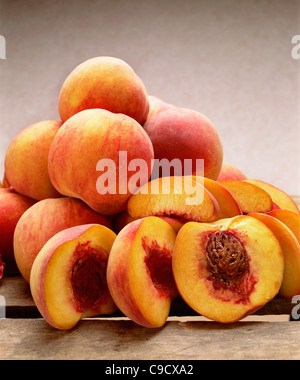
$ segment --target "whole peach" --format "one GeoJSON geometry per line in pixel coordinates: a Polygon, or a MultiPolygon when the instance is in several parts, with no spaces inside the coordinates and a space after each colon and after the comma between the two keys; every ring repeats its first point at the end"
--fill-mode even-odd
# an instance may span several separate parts
{"type": "Polygon", "coordinates": [[[60,121],[46,120],[34,124],[21,131],[12,141],[7,150],[5,158],[5,177],[7,182],[19,193],[34,199],[39,200],[61,196],[53,186],[49,178],[48,169],[48,153],[54,137],[62,124],[60,121]]]}
{"type": "Polygon", "coordinates": [[[116,214],[126,209],[127,200],[139,185],[139,179],[146,183],[150,176],[152,167],[153,151],[151,140],[140,124],[130,117],[122,114],[117,114],[101,109],[90,109],[78,113],[65,122],[55,137],[49,153],[49,173],[52,183],[61,194],[81,199],[97,212],[106,215],[116,214]]]}
{"type": "Polygon", "coordinates": [[[149,104],[146,90],[142,81],[129,65],[122,60],[117,58],[103,56],[105,57],[94,57],[78,65],[68,76],[62,86],[59,98],[59,110],[61,118],[63,122],[75,114],[86,109],[97,108],[105,109],[115,113],[123,113],[133,118],[141,124],[145,123],[149,110],[149,104]]]}
{"type": "MultiPolygon", "coordinates": [[[[150,117],[144,125],[144,129],[148,133],[153,145],[156,164],[164,159],[168,159],[168,164],[175,159],[179,160],[179,171],[175,172],[175,175],[191,175],[191,174],[203,176],[216,180],[220,172],[223,158],[223,149],[220,137],[217,130],[210,120],[205,116],[197,111],[183,108],[172,107],[167,110],[157,113],[150,117]],[[201,165],[197,168],[197,160],[204,160],[204,174],[201,165]],[[188,168],[185,161],[187,158],[192,165],[188,168]]],[[[158,170],[154,165],[154,175],[159,175],[158,170]]],[[[174,175],[172,171],[166,175],[174,175]]]]}
{"type": "Polygon", "coordinates": [[[0,189],[0,251],[3,261],[5,265],[5,273],[11,274],[15,274],[20,273],[18,269],[15,262],[13,244],[13,238],[16,226],[19,220],[24,213],[26,211],[32,206],[33,206],[36,201],[32,199],[17,193],[12,189],[0,189]]]}
{"type": "Polygon", "coordinates": [[[225,162],[223,162],[222,165],[221,170],[217,179],[218,181],[227,180],[243,180],[247,178],[246,176],[240,169],[233,165],[225,162]]]}

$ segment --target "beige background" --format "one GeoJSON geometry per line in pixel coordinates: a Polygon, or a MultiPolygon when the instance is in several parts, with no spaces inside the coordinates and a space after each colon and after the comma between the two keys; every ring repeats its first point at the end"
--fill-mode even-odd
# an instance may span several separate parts
{"type": "Polygon", "coordinates": [[[40,120],[59,118],[57,104],[60,88],[65,78],[76,65],[89,58],[101,55],[115,56],[126,60],[142,78],[149,93],[178,106],[196,109],[210,118],[218,129],[223,142],[225,160],[240,167],[249,178],[257,178],[270,182],[291,194],[300,194],[300,61],[292,58],[292,37],[300,33],[300,2],[296,0],[183,0],[97,0],[74,1],[0,0],[0,34],[5,36],[7,45],[6,60],[0,60],[0,174],[2,178],[5,152],[12,138],[25,127],[40,120]]]}

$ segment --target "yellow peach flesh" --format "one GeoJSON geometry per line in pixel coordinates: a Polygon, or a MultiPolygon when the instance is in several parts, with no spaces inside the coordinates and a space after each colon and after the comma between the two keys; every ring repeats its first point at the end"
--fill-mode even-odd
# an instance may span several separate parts
{"type": "Polygon", "coordinates": [[[178,233],[173,256],[173,273],[179,291],[183,298],[194,310],[207,317],[214,320],[227,323],[236,321],[262,306],[277,294],[283,278],[283,257],[280,245],[275,237],[271,232],[262,222],[246,216],[238,216],[229,220],[224,227],[192,222],[185,224],[178,233]],[[250,269],[249,276],[245,277],[245,285],[247,290],[245,294],[239,294],[224,288],[216,289],[210,278],[205,250],[206,241],[208,234],[216,231],[233,232],[239,239],[245,247],[249,260],[250,269]]]}

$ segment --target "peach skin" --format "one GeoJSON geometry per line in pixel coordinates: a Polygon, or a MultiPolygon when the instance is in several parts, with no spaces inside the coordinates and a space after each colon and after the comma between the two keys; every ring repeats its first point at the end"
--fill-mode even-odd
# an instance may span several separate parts
{"type": "Polygon", "coordinates": [[[293,233],[297,239],[300,244],[300,215],[297,213],[289,210],[281,209],[275,209],[277,210],[273,210],[268,213],[267,214],[273,217],[274,217],[284,223],[293,233]]]}
{"type": "Polygon", "coordinates": [[[149,103],[149,112],[147,118],[147,120],[155,114],[159,112],[162,112],[174,106],[172,105],[167,103],[158,97],[149,95],[148,97],[149,103]]]}
{"type": "Polygon", "coordinates": [[[50,180],[48,172],[48,154],[52,143],[55,136],[62,124],[60,121],[46,120],[32,125],[26,128],[17,135],[12,141],[7,150],[5,158],[5,171],[6,181],[19,193],[39,201],[48,198],[62,197],[60,193],[55,189],[50,180]]]}
{"type": "Polygon", "coordinates": [[[244,214],[247,214],[251,212],[267,212],[273,209],[273,205],[272,198],[266,191],[259,187],[251,183],[246,182],[239,180],[225,180],[223,181],[219,181],[217,182],[230,191],[239,204],[244,214]]]}
{"type": "Polygon", "coordinates": [[[50,238],[62,230],[79,225],[95,223],[111,228],[111,222],[107,217],[99,214],[92,210],[83,202],[77,199],[65,197],[65,198],[48,199],[38,202],[31,208],[24,213],[20,219],[16,227],[14,237],[14,253],[16,262],[19,270],[25,280],[29,283],[31,269],[34,261],[38,253],[50,238]]]}
{"type": "Polygon", "coordinates": [[[109,253],[116,236],[111,230],[104,226],[91,224],[73,227],[62,231],[52,237],[41,250],[33,263],[30,279],[30,287],[33,299],[40,313],[49,324],[55,328],[65,330],[73,328],[82,318],[96,315],[113,313],[116,309],[107,287],[106,274],[109,253]]]}
{"type": "Polygon", "coordinates": [[[300,214],[300,212],[296,204],[292,198],[286,193],[282,190],[270,184],[260,180],[252,179],[247,179],[243,181],[256,185],[260,187],[267,192],[268,192],[276,206],[275,208],[286,209],[294,212],[298,214],[300,214]]]}
{"type": "Polygon", "coordinates": [[[18,222],[24,213],[36,203],[36,201],[30,198],[17,193],[15,190],[6,188],[4,189],[0,189],[0,252],[2,255],[2,259],[5,264],[5,274],[19,274],[14,255],[13,239],[16,227],[18,222]]]}
{"type": "MultiPolygon", "coordinates": [[[[125,226],[137,219],[134,218],[130,216],[126,210],[121,213],[117,214],[114,220],[113,227],[114,232],[118,234],[125,226]]],[[[158,216],[160,218],[168,223],[173,227],[176,232],[178,232],[182,225],[186,223],[186,220],[183,219],[178,217],[158,216]]]]}
{"type": "Polygon", "coordinates": [[[116,113],[124,114],[131,117],[141,124],[145,123],[149,110],[149,103],[146,90],[142,81],[129,65],[124,61],[120,59],[112,57],[103,56],[92,58],[81,63],[70,73],[63,83],[59,97],[59,110],[62,122],[64,122],[78,112],[88,109],[101,108],[116,113]]]}
{"type": "Polygon", "coordinates": [[[157,160],[154,165],[152,179],[162,176],[201,175],[216,180],[220,172],[223,158],[223,147],[220,137],[216,128],[210,120],[202,114],[194,110],[179,108],[174,106],[165,111],[156,113],[148,119],[144,125],[144,129],[148,134],[152,142],[154,150],[154,155],[157,160]],[[169,173],[165,174],[163,164],[165,158],[167,160],[169,173]],[[178,165],[176,165],[176,170],[168,164],[172,162],[178,161],[178,165]],[[202,164],[198,166],[198,162],[202,163],[204,159],[204,173],[202,164]]]}
{"type": "Polygon", "coordinates": [[[282,283],[284,268],[284,259],[280,244],[269,228],[262,222],[250,216],[240,215],[226,220],[219,226],[202,223],[190,222],[185,224],[180,230],[177,236],[173,256],[173,274],[179,293],[188,305],[198,313],[210,319],[224,323],[231,323],[239,320],[258,309],[276,296],[282,283]]]}
{"type": "Polygon", "coordinates": [[[223,162],[222,165],[220,173],[217,179],[217,181],[228,180],[240,180],[247,179],[246,175],[238,168],[237,167],[226,162],[223,162]]]}
{"type": "Polygon", "coordinates": [[[164,325],[168,317],[172,300],[178,295],[172,273],[172,255],[176,237],[176,232],[168,223],[157,217],[148,217],[130,223],[118,234],[110,253],[107,269],[107,281],[108,287],[114,301],[119,309],[129,318],[138,324],[147,327],[160,327],[164,325]]]}
{"type": "Polygon", "coordinates": [[[80,112],[67,120],[59,130],[52,144],[49,155],[49,172],[52,183],[61,194],[83,200],[96,212],[107,215],[113,215],[125,210],[130,196],[141,184],[148,181],[152,169],[153,149],[151,141],[141,125],[131,118],[122,114],[115,114],[102,109],[91,109],[80,112]],[[140,162],[144,165],[139,166],[140,162]]]}
{"type": "Polygon", "coordinates": [[[216,200],[218,204],[219,208],[219,212],[217,218],[218,219],[228,218],[239,215],[243,214],[242,210],[238,202],[230,191],[216,181],[206,178],[194,176],[192,178],[196,181],[200,181],[209,192],[216,200]]]}
{"type": "Polygon", "coordinates": [[[279,242],[281,246],[284,256],[284,274],[282,284],[279,291],[278,296],[285,299],[290,300],[296,295],[300,293],[300,244],[290,229],[282,222],[271,216],[267,214],[259,213],[252,213],[248,215],[256,218],[264,223],[273,233],[279,242]]]}

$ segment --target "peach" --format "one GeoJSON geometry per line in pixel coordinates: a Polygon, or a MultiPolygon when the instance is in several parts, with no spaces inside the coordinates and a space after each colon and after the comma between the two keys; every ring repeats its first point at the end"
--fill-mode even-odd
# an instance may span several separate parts
{"type": "Polygon", "coordinates": [[[267,192],[268,192],[276,206],[278,206],[274,208],[286,209],[294,212],[298,214],[300,214],[300,212],[295,202],[294,201],[287,193],[280,189],[270,184],[260,180],[252,179],[247,179],[243,181],[256,185],[260,187],[267,192]]]}
{"type": "Polygon", "coordinates": [[[125,210],[120,213],[114,216],[113,227],[114,232],[118,234],[125,226],[132,222],[136,220],[137,219],[132,217],[128,214],[127,210],[125,210]]]}
{"type": "Polygon", "coordinates": [[[177,296],[177,292],[172,273],[172,255],[176,237],[176,232],[169,224],[157,217],[149,217],[129,223],[117,236],[111,250],[108,262],[107,271],[107,281],[108,287],[114,301],[119,309],[128,317],[136,323],[146,327],[160,327],[164,325],[168,317],[172,300],[177,296]]]}
{"type": "Polygon", "coordinates": [[[1,184],[0,182],[0,188],[11,188],[11,186],[7,179],[6,174],[4,174],[3,180],[1,184]]]}
{"type": "Polygon", "coordinates": [[[185,220],[206,221],[212,221],[216,219],[219,212],[219,207],[217,202],[213,196],[202,185],[200,181],[196,181],[189,177],[184,177],[176,176],[174,177],[164,177],[155,179],[141,186],[130,198],[127,205],[127,210],[130,216],[136,219],[148,216],[162,216],[179,217],[185,220]]]}
{"type": "Polygon", "coordinates": [[[147,118],[147,120],[155,114],[159,112],[162,112],[170,108],[171,107],[173,107],[173,105],[167,103],[158,97],[149,95],[148,97],[149,103],[149,112],[147,118]]]}
{"type": "Polygon", "coordinates": [[[161,219],[168,223],[175,231],[177,233],[184,224],[188,222],[187,221],[186,219],[174,216],[171,217],[167,216],[157,216],[161,219]]]}
{"type": "Polygon", "coordinates": [[[12,189],[0,189],[0,252],[2,256],[2,259],[5,264],[5,274],[18,274],[19,272],[14,258],[13,239],[16,226],[19,220],[26,210],[33,206],[36,201],[32,199],[17,193],[12,189]]]}
{"type": "Polygon", "coordinates": [[[149,103],[146,90],[142,81],[129,65],[121,59],[102,56],[104,57],[94,57],[78,65],[69,75],[65,80],[62,86],[59,98],[59,111],[62,121],[64,122],[78,112],[88,109],[93,109],[98,108],[105,109],[114,113],[120,113],[131,117],[141,124],[145,123],[149,110],[149,103]]]}
{"type": "Polygon", "coordinates": [[[283,255],[280,244],[274,235],[264,223],[247,215],[241,215],[226,220],[219,226],[202,223],[190,222],[185,224],[178,233],[173,254],[173,274],[179,292],[186,303],[198,313],[208,318],[219,322],[228,323],[237,321],[258,309],[276,296],[280,288],[283,279],[284,263],[283,255]]]}
{"type": "Polygon", "coordinates": [[[153,179],[160,176],[179,175],[201,175],[216,180],[220,172],[223,158],[223,149],[221,140],[217,130],[210,120],[202,114],[194,110],[172,107],[167,110],[155,114],[146,121],[144,128],[150,137],[153,145],[155,159],[153,179]],[[176,169],[169,166],[172,161],[178,163],[176,169]],[[168,160],[168,164],[168,168],[164,169],[164,160],[168,160]],[[170,170],[168,174],[164,174],[166,169],[170,170]],[[204,174],[203,171],[203,161],[198,160],[204,160],[204,174]]]}
{"type": "MultiPolygon", "coordinates": [[[[126,210],[115,216],[113,224],[113,229],[115,233],[119,233],[125,226],[134,221],[137,220],[137,219],[130,216],[126,210]]],[[[158,216],[160,218],[165,221],[171,226],[173,227],[177,233],[184,223],[187,221],[182,218],[178,217],[158,216]]]]}
{"type": "Polygon", "coordinates": [[[33,265],[30,278],[30,287],[33,299],[40,313],[49,324],[55,328],[65,330],[73,328],[82,318],[104,314],[110,314],[117,310],[108,290],[106,278],[107,263],[111,248],[116,236],[111,230],[104,226],[91,224],[73,227],[62,231],[52,237],[40,251],[33,265]]]}
{"type": "Polygon", "coordinates": [[[233,165],[223,161],[220,173],[217,179],[218,181],[227,180],[242,180],[247,178],[246,176],[240,169],[233,165]]]}
{"type": "Polygon", "coordinates": [[[300,216],[299,214],[289,210],[281,209],[276,209],[266,213],[269,215],[273,217],[274,217],[282,222],[292,231],[299,243],[300,243],[300,216]]]}
{"type": "Polygon", "coordinates": [[[32,125],[26,128],[17,135],[12,141],[7,150],[5,158],[5,173],[8,183],[19,193],[27,196],[36,200],[40,200],[48,198],[52,198],[61,196],[53,186],[50,180],[48,172],[48,154],[54,138],[62,123],[60,121],[46,120],[32,125]]]}
{"type": "Polygon", "coordinates": [[[91,209],[82,201],[76,199],[65,197],[67,198],[60,198],[46,199],[38,202],[24,213],[20,219],[16,227],[14,237],[14,249],[15,259],[20,272],[26,281],[29,282],[31,269],[34,261],[38,253],[50,238],[62,230],[82,224],[89,224],[93,223],[103,225],[111,229],[111,223],[108,218],[97,213],[91,209]]]}
{"type": "Polygon", "coordinates": [[[61,194],[72,197],[81,199],[97,212],[107,215],[114,215],[126,209],[127,200],[137,187],[144,182],[147,182],[151,174],[153,155],[153,149],[151,141],[141,125],[131,118],[125,115],[112,113],[102,109],[92,109],[80,112],[66,121],[56,135],[52,144],[49,155],[49,173],[52,183],[61,194]]]}
{"type": "Polygon", "coordinates": [[[252,213],[248,215],[256,218],[264,223],[273,233],[279,242],[281,246],[284,256],[284,274],[282,284],[279,291],[278,296],[285,299],[291,300],[295,295],[300,294],[300,244],[292,232],[285,224],[273,217],[269,215],[261,213],[252,213]]]}
{"type": "Polygon", "coordinates": [[[195,176],[192,178],[197,181],[197,177],[201,184],[203,180],[204,186],[216,200],[219,206],[219,212],[217,218],[219,219],[228,218],[239,215],[243,214],[242,210],[238,202],[229,190],[216,181],[212,180],[208,178],[204,178],[195,176]]]}
{"type": "Polygon", "coordinates": [[[242,210],[245,214],[252,212],[267,212],[273,209],[273,205],[272,198],[266,191],[259,187],[251,183],[245,182],[241,180],[225,180],[223,181],[219,181],[217,182],[230,191],[239,204],[242,210]]]}

